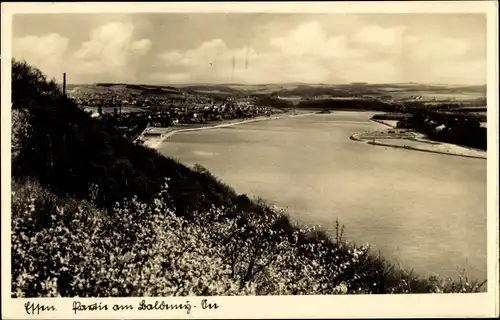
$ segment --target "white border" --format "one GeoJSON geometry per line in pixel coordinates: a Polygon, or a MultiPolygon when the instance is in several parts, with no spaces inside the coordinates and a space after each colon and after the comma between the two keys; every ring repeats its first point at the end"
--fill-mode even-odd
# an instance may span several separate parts
{"type": "MultiPolygon", "coordinates": [[[[496,1],[453,1],[429,2],[412,1],[404,2],[297,2],[197,3],[14,3],[1,3],[2,19],[2,90],[1,94],[2,108],[1,126],[2,176],[2,319],[20,319],[43,318],[51,319],[132,318],[177,318],[181,317],[200,318],[253,318],[266,317],[281,318],[332,317],[359,318],[400,317],[460,317],[464,316],[483,317],[499,316],[499,273],[498,220],[498,72],[498,6],[496,1]],[[12,13],[124,13],[157,12],[207,12],[342,13],[483,13],[487,14],[488,108],[488,148],[487,171],[488,195],[487,199],[488,219],[488,292],[479,294],[366,296],[320,296],[220,297],[208,298],[222,307],[216,310],[202,312],[201,308],[193,309],[190,315],[176,311],[140,312],[81,312],[74,316],[71,305],[75,299],[35,299],[38,303],[55,305],[58,311],[45,313],[39,317],[26,315],[23,304],[29,299],[12,299],[10,285],[10,179],[10,74],[12,13]]],[[[78,299],[86,303],[99,302],[128,304],[137,305],[142,298],[109,298],[105,299],[78,299]]],[[[189,300],[192,305],[200,304],[201,297],[184,298],[164,298],[170,303],[183,303],[189,300]]],[[[156,300],[147,298],[148,302],[156,300]]]]}

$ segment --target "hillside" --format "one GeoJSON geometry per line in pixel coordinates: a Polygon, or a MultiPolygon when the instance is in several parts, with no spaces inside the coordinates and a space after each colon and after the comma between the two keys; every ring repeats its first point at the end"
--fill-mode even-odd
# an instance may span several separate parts
{"type": "Polygon", "coordinates": [[[338,99],[332,99],[310,100],[302,101],[298,104],[298,108],[318,110],[316,109],[329,110],[371,110],[380,111],[393,112],[397,110],[395,106],[381,101],[372,99],[356,98],[346,98],[342,99],[336,98],[338,99]]]}
{"type": "Polygon", "coordinates": [[[369,100],[376,100],[395,103],[418,100],[433,105],[445,103],[460,103],[463,107],[486,108],[486,86],[431,85],[411,83],[405,84],[374,84],[362,83],[340,84],[305,84],[301,83],[248,85],[238,84],[196,84],[174,85],[157,85],[110,83],[98,83],[90,85],[71,85],[67,87],[70,92],[78,94],[94,94],[98,95],[120,93],[132,96],[142,96],[167,98],[173,100],[184,100],[189,97],[202,96],[222,103],[229,98],[242,98],[250,96],[259,97],[265,96],[270,97],[278,97],[282,99],[294,99],[302,104],[298,107],[310,108],[309,107],[317,108],[320,103],[328,104],[318,108],[334,109],[342,109],[351,108],[340,105],[337,101],[342,99],[365,100],[366,109],[373,110],[382,110],[386,112],[386,108],[375,107],[369,100]],[[330,106],[332,100],[336,100],[337,107],[330,106]]]}
{"type": "Polygon", "coordinates": [[[250,85],[238,84],[188,85],[178,85],[177,88],[181,90],[200,91],[215,91],[227,93],[248,94],[272,94],[282,96],[292,96],[311,97],[320,95],[345,96],[360,96],[364,95],[381,96],[391,93],[405,93],[411,95],[419,95],[450,94],[465,94],[481,98],[486,97],[486,86],[431,85],[411,83],[406,84],[402,83],[373,84],[363,83],[339,84],[313,84],[292,83],[288,84],[262,84],[250,85]]]}
{"type": "MultiPolygon", "coordinates": [[[[140,201],[151,201],[153,193],[157,192],[167,176],[173,188],[172,195],[179,212],[189,212],[199,207],[207,208],[212,204],[228,204],[230,200],[238,198],[231,190],[222,188],[217,182],[170,159],[163,157],[154,150],[133,144],[121,136],[119,132],[98,120],[92,119],[69,99],[63,99],[56,85],[49,84],[52,96],[47,96],[44,87],[28,87],[19,80],[13,78],[13,109],[24,109],[28,111],[31,128],[28,133],[29,138],[24,141],[23,150],[13,165],[13,174],[17,177],[37,178],[43,186],[49,187],[59,194],[85,198],[91,185],[99,185],[100,191],[96,201],[100,205],[111,207],[117,201],[136,195],[140,201]],[[29,101],[25,101],[27,92],[34,97],[29,101]],[[42,107],[36,104],[41,100],[46,100],[42,107]]],[[[14,63],[13,73],[25,73],[28,66],[14,63]]],[[[28,74],[30,83],[41,80],[38,74],[32,72],[28,74]]]]}
{"type": "Polygon", "coordinates": [[[343,227],[337,223],[335,239],[331,239],[321,230],[292,226],[285,212],[259,201],[237,194],[201,167],[191,169],[150,149],[136,145],[124,138],[112,127],[90,117],[78,108],[74,101],[63,96],[56,83],[47,80],[39,70],[24,63],[14,61],[12,68],[12,111],[13,117],[12,152],[12,297],[57,296],[80,296],[103,297],[107,296],[251,294],[298,294],[464,292],[480,290],[481,286],[464,278],[454,281],[437,277],[423,278],[398,268],[365,246],[358,246],[343,240],[343,227]]]}
{"type": "Polygon", "coordinates": [[[131,84],[111,83],[96,83],[95,86],[99,87],[116,88],[120,88],[136,90],[140,90],[147,91],[147,90],[160,91],[176,93],[180,93],[181,92],[177,89],[171,86],[146,85],[140,84],[131,84]]]}

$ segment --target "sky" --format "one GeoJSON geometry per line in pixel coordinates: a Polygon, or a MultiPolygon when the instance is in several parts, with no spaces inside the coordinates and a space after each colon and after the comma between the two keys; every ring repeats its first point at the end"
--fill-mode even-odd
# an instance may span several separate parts
{"type": "Polygon", "coordinates": [[[13,17],[12,56],[40,68],[47,76],[60,79],[65,71],[69,83],[117,82],[151,84],[224,83],[256,84],[297,82],[334,84],[355,82],[384,83],[416,82],[421,83],[486,84],[486,16],[479,14],[341,14],[337,13],[319,14],[190,13],[141,13],[135,14],[20,14],[13,17]]]}

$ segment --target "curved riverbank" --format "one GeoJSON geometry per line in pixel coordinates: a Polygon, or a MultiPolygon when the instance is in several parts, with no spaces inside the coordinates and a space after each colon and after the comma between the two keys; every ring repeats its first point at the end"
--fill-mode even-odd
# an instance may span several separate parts
{"type": "Polygon", "coordinates": [[[385,122],[384,120],[370,119],[370,121],[377,123],[395,130],[380,130],[368,132],[357,133],[350,136],[351,140],[360,142],[364,142],[371,145],[389,147],[417,151],[433,153],[447,155],[478,159],[487,159],[487,152],[482,150],[478,150],[453,144],[434,141],[427,139],[421,134],[415,132],[403,130],[399,130],[389,123],[385,122]]]}
{"type": "Polygon", "coordinates": [[[415,152],[363,145],[348,139],[353,133],[386,129],[368,120],[373,113],[340,112],[327,115],[320,114],[281,121],[256,123],[218,130],[191,132],[171,137],[157,149],[163,154],[173,157],[187,166],[201,165],[239,192],[252,198],[263,198],[276,205],[286,208],[293,222],[324,226],[329,236],[336,237],[333,227],[336,217],[346,225],[348,239],[362,243],[369,243],[385,254],[388,259],[413,268],[419,274],[426,275],[435,272],[446,277],[455,277],[457,266],[468,266],[469,275],[474,278],[484,278],[486,274],[484,237],[485,215],[485,161],[460,157],[447,157],[424,152],[415,152]],[[467,230],[473,239],[460,237],[460,230],[467,230]],[[443,254],[439,251],[444,246],[453,252],[443,254]],[[447,225],[449,219],[458,220],[452,225],[447,225]],[[429,193],[429,185],[436,189],[429,193]]]}
{"type": "MultiPolygon", "coordinates": [[[[207,125],[196,127],[195,126],[188,128],[178,129],[170,127],[171,128],[154,128],[164,132],[157,138],[146,138],[144,144],[146,146],[155,149],[163,142],[168,138],[172,136],[177,133],[182,132],[197,131],[221,128],[242,124],[255,122],[262,121],[277,120],[285,118],[291,118],[312,115],[316,112],[312,112],[310,113],[306,113],[292,114],[288,113],[279,115],[275,115],[270,117],[258,117],[250,119],[244,120],[238,120],[220,123],[219,124],[207,125]]],[[[146,128],[142,134],[138,138],[144,139],[144,134],[146,134],[150,128],[146,128]]]]}
{"type": "Polygon", "coordinates": [[[408,146],[399,146],[386,143],[368,141],[367,144],[379,146],[382,146],[396,148],[410,150],[426,152],[439,154],[448,155],[460,156],[462,157],[478,159],[486,159],[486,157],[469,155],[453,153],[449,152],[433,150],[420,149],[420,148],[408,146]]]}

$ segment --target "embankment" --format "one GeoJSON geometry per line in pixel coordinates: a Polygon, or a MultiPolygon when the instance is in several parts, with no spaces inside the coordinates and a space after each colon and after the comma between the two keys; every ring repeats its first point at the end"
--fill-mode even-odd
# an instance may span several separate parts
{"type": "Polygon", "coordinates": [[[383,120],[371,118],[370,121],[378,123],[384,125],[384,126],[392,128],[396,128],[396,125],[398,121],[394,120],[383,120]]]}
{"type": "Polygon", "coordinates": [[[244,120],[236,120],[213,124],[212,125],[196,126],[181,129],[171,128],[164,128],[165,130],[163,134],[160,137],[151,139],[147,138],[145,139],[144,134],[146,131],[142,133],[139,137],[145,140],[144,145],[151,148],[155,149],[163,142],[168,138],[179,132],[199,131],[220,128],[228,127],[241,124],[263,121],[276,120],[285,118],[289,118],[312,115],[316,113],[304,113],[294,114],[286,113],[284,114],[276,115],[269,117],[258,117],[250,119],[244,120]]]}
{"type": "Polygon", "coordinates": [[[395,135],[391,137],[389,132],[387,137],[379,137],[374,135],[375,132],[356,133],[349,137],[354,141],[363,142],[372,145],[396,148],[417,151],[434,153],[438,154],[458,156],[479,159],[487,159],[487,152],[485,151],[469,148],[447,143],[442,143],[428,140],[416,135],[409,137],[399,137],[395,135]],[[407,145],[405,142],[401,143],[401,141],[406,141],[407,145]]]}
{"type": "Polygon", "coordinates": [[[416,147],[408,146],[409,145],[401,146],[400,146],[388,143],[383,143],[378,141],[372,142],[374,141],[368,141],[367,144],[374,145],[404,149],[409,150],[426,152],[439,154],[448,155],[460,156],[463,157],[479,159],[486,159],[486,156],[476,156],[467,154],[457,153],[453,151],[447,151],[433,150],[416,147]]]}

